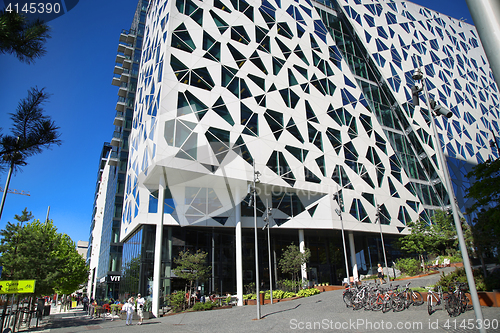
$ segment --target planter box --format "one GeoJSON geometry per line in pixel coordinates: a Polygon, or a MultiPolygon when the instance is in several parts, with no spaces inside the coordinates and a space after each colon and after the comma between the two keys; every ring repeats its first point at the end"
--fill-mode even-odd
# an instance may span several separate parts
{"type": "Polygon", "coordinates": [[[402,278],[397,278],[399,279],[394,280],[395,282],[400,281],[422,277],[430,275],[438,274],[441,272],[437,271],[433,271],[431,272],[414,276],[402,278]]]}
{"type": "MultiPolygon", "coordinates": [[[[499,307],[500,305],[500,292],[484,292],[478,291],[478,296],[480,303],[481,306],[494,307],[499,307]]],[[[427,292],[421,292],[424,302],[428,301],[427,300],[427,292]]]]}
{"type": "Polygon", "coordinates": [[[342,286],[331,285],[327,286],[315,286],[313,287],[317,289],[321,292],[337,290],[341,290],[345,289],[345,286],[342,286]]]}

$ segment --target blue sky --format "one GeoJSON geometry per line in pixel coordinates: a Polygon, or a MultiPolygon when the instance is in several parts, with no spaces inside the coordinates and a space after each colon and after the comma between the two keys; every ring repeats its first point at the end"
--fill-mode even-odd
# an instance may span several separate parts
{"type": "MultiPolygon", "coordinates": [[[[9,188],[29,192],[31,196],[8,194],[0,223],[0,229],[4,228],[8,220],[14,223],[13,217],[27,207],[37,219],[44,220],[50,205],[50,216],[59,232],[68,234],[75,242],[88,239],[100,152],[104,142],[110,142],[114,129],[113,124],[118,88],[111,84],[119,36],[122,29],[129,29],[138,0],[82,0],[68,13],[49,22],[52,38],[46,43],[47,55],[30,65],[19,62],[13,55],[0,55],[0,125],[3,133],[8,133],[11,125],[9,113],[15,112],[18,102],[27,96],[29,87],[46,87],[46,91],[52,95],[44,108],[60,128],[62,144],[28,159],[28,165],[12,177],[9,188]]],[[[465,18],[467,23],[473,24],[465,0],[418,0],[413,2],[456,18],[465,18]]],[[[0,187],[4,187],[7,176],[7,171],[0,173],[0,187]]]]}

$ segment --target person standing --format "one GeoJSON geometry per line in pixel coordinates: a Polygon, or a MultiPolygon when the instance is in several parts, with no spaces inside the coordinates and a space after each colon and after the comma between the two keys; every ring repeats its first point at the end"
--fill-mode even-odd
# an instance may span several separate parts
{"type": "Polygon", "coordinates": [[[134,310],[134,299],[132,296],[128,301],[128,302],[124,304],[122,308],[122,312],[126,312],[126,325],[132,325],[132,321],[134,310]]]}
{"type": "Polygon", "coordinates": [[[88,312],[89,306],[88,308],[89,302],[89,300],[86,294],[83,298],[82,302],[83,304],[83,311],[88,312]]]}
{"type": "Polygon", "coordinates": [[[141,294],[138,294],[137,303],[137,311],[139,319],[139,321],[138,325],[142,325],[144,315],[143,314],[144,307],[145,303],[145,299],[141,297],[141,294]]]}
{"type": "Polygon", "coordinates": [[[72,306],[72,299],[71,295],[68,295],[66,299],[66,307],[67,311],[71,310],[72,306]]]}

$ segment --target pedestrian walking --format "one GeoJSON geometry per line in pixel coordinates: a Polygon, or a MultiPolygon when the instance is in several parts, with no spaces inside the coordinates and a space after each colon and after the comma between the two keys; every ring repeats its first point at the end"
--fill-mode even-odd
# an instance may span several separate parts
{"type": "Polygon", "coordinates": [[[385,283],[383,269],[381,265],[382,264],[378,264],[378,276],[380,283],[381,284],[385,283]]]}
{"type": "Polygon", "coordinates": [[[134,310],[134,299],[132,296],[128,301],[128,302],[124,304],[121,311],[126,313],[126,325],[132,325],[132,321],[134,310]]]}
{"type": "Polygon", "coordinates": [[[137,303],[137,311],[139,319],[139,321],[138,325],[142,325],[144,315],[143,314],[144,307],[145,303],[145,299],[141,297],[141,294],[138,294],[137,303]]]}

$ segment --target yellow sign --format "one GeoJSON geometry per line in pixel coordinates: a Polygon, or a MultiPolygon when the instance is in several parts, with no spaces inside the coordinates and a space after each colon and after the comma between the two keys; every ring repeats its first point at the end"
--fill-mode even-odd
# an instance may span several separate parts
{"type": "Polygon", "coordinates": [[[35,287],[35,280],[17,280],[13,281],[0,281],[0,294],[7,294],[28,293],[34,293],[35,287]]]}

